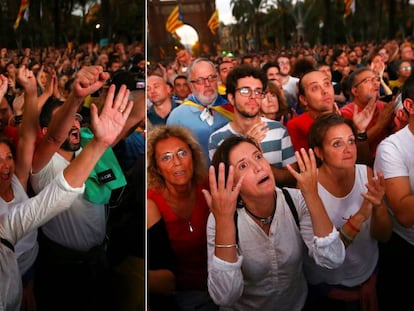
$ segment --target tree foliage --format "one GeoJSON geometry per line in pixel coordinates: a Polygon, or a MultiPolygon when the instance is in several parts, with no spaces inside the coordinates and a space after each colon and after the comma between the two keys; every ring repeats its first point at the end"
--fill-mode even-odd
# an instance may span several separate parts
{"type": "Polygon", "coordinates": [[[67,0],[34,0],[30,1],[28,19],[22,19],[18,28],[14,30],[13,25],[19,9],[20,1],[12,0],[0,0],[0,46],[12,48],[29,47],[64,46],[70,41],[79,44],[92,41],[96,42],[103,38],[108,38],[109,42],[120,40],[125,42],[144,41],[145,27],[145,0],[67,0]],[[100,24],[101,28],[97,29],[95,24],[100,24]],[[89,8],[93,8],[94,12],[89,12],[89,8]]]}
{"type": "Polygon", "coordinates": [[[392,38],[406,38],[413,35],[413,24],[414,8],[408,0],[386,0],[356,1],[356,12],[347,17],[343,17],[345,6],[343,0],[311,0],[299,1],[277,0],[231,0],[232,13],[237,23],[230,26],[238,49],[249,50],[249,43],[254,42],[254,50],[260,50],[264,47],[277,48],[299,43],[320,44],[347,43],[373,41],[379,41],[392,38]]]}

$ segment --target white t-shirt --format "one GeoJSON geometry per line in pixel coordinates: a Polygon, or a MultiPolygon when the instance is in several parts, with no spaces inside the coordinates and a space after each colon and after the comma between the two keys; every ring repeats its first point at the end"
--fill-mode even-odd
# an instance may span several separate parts
{"type": "MultiPolygon", "coordinates": [[[[385,179],[404,176],[409,178],[410,185],[413,192],[414,190],[414,136],[407,126],[405,127],[383,140],[377,147],[376,156],[374,167],[375,171],[380,170],[383,174],[385,179]]],[[[391,217],[393,224],[393,231],[395,232],[411,244],[414,245],[414,227],[408,228],[403,227],[394,217],[391,217]]],[[[412,208],[412,206],[407,206],[407,208],[412,208]]],[[[391,213],[392,216],[392,212],[389,206],[391,213]]]]}
{"type": "MultiPolygon", "coordinates": [[[[316,265],[308,257],[305,263],[305,272],[308,281],[312,284],[326,283],[334,285],[338,284],[351,287],[361,284],[371,276],[377,264],[378,256],[378,245],[376,240],[371,237],[370,232],[370,218],[362,224],[358,234],[353,241],[351,245],[346,248],[346,254],[344,263],[339,267],[335,269],[327,269],[316,265]]],[[[368,182],[367,173],[367,167],[364,165],[356,165],[355,182],[351,191],[345,197],[336,197],[329,193],[319,182],[318,187],[318,191],[329,217],[334,225],[338,229],[344,225],[349,217],[355,214],[360,208],[364,198],[360,195],[367,191],[365,184],[368,182]]]]}
{"type": "MultiPolygon", "coordinates": [[[[104,239],[106,231],[106,222],[105,209],[103,205],[93,204],[84,199],[83,193],[78,195],[74,202],[72,203],[71,208],[51,220],[42,227],[43,233],[51,240],[65,247],[80,251],[87,251],[93,247],[101,244],[104,239]]],[[[46,166],[36,174],[32,174],[31,179],[33,190],[37,193],[47,185],[57,174],[65,169],[69,165],[69,161],[56,152],[46,166]]],[[[81,149],[75,153],[78,155],[81,149]]]]}

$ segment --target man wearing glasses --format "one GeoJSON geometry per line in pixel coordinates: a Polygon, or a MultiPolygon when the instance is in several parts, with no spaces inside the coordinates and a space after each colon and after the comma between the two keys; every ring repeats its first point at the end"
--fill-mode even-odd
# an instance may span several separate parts
{"type": "Polygon", "coordinates": [[[167,125],[180,125],[188,128],[193,131],[203,149],[207,161],[208,159],[208,140],[211,133],[228,123],[233,117],[233,110],[232,106],[228,104],[226,100],[218,94],[218,75],[214,64],[208,60],[203,58],[198,58],[191,63],[188,68],[188,80],[192,94],[178,107],[172,110],[167,120],[167,125]]]}
{"type": "Polygon", "coordinates": [[[394,120],[395,116],[394,111],[394,101],[392,101],[388,104],[378,100],[380,85],[380,79],[378,75],[374,73],[371,69],[365,67],[355,70],[349,77],[349,85],[351,96],[354,101],[341,108],[341,112],[344,117],[351,119],[353,118],[354,110],[354,105],[358,106],[358,112],[364,109],[372,99],[376,99],[374,114],[366,129],[367,140],[372,156],[375,158],[376,149],[379,143],[390,134],[397,130],[394,120]]]}
{"type": "Polygon", "coordinates": [[[228,74],[226,84],[228,100],[234,108],[234,120],[214,132],[209,139],[209,157],[212,159],[216,149],[226,138],[233,135],[246,136],[255,139],[261,146],[264,157],[268,160],[272,167],[272,171],[277,181],[279,186],[295,186],[295,180],[285,167],[290,163],[293,167],[297,166],[293,147],[288,133],[286,129],[280,122],[267,119],[260,116],[260,107],[265,94],[265,87],[267,83],[266,75],[259,69],[247,64],[236,67],[228,74]]]}

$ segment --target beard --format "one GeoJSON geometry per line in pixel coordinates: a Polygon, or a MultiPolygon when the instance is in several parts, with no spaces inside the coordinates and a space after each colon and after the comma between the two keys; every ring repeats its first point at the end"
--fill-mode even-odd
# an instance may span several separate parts
{"type": "Polygon", "coordinates": [[[254,118],[258,116],[260,111],[260,109],[257,109],[257,111],[247,111],[238,105],[236,103],[233,108],[241,115],[246,118],[254,118]]]}
{"type": "Polygon", "coordinates": [[[207,106],[214,103],[218,96],[218,95],[217,91],[216,93],[209,96],[206,96],[202,94],[194,94],[197,99],[198,99],[200,103],[206,106],[207,106]]]}
{"type": "Polygon", "coordinates": [[[60,148],[66,151],[70,151],[72,152],[77,151],[79,150],[81,146],[80,142],[78,143],[71,143],[69,139],[67,138],[63,143],[60,148]]]}

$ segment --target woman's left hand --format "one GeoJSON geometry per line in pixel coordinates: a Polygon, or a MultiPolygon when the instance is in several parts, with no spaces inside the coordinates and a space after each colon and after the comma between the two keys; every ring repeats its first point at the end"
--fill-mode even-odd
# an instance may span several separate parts
{"type": "Polygon", "coordinates": [[[297,186],[302,192],[304,194],[307,192],[317,192],[318,172],[316,160],[313,150],[309,148],[308,153],[303,147],[300,150],[295,152],[296,157],[299,168],[299,173],[295,170],[289,165],[287,165],[287,168],[292,175],[297,181],[297,186]]]}
{"type": "Polygon", "coordinates": [[[371,177],[366,185],[366,186],[368,190],[367,192],[362,194],[363,197],[368,201],[375,207],[377,207],[381,205],[382,204],[385,193],[385,183],[383,174],[379,171],[377,171],[377,177],[371,177]]]}

